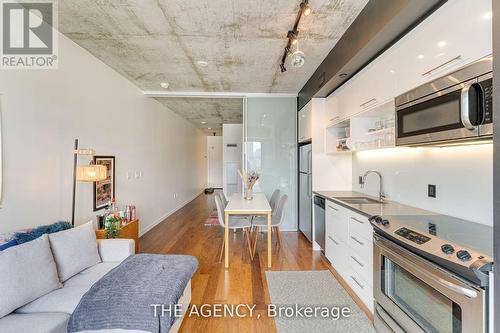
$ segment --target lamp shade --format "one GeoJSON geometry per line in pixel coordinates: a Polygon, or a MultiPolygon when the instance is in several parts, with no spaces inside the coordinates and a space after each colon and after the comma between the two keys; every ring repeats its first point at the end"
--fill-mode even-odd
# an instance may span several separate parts
{"type": "Polygon", "coordinates": [[[107,178],[107,171],[105,165],[98,165],[93,164],[89,165],[82,165],[77,167],[76,176],[76,180],[83,182],[95,182],[103,180],[107,178]]]}

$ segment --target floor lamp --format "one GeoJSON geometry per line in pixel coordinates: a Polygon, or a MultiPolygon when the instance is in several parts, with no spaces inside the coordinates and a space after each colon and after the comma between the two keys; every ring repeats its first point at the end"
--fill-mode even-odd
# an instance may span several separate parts
{"type": "Polygon", "coordinates": [[[107,179],[107,171],[105,165],[98,165],[94,164],[93,157],[95,155],[95,151],[92,149],[79,149],[79,140],[75,138],[74,153],[73,182],[72,203],[72,212],[71,223],[74,227],[75,214],[76,192],[76,182],[88,182],[92,183],[103,180],[107,179]],[[78,165],[78,156],[90,156],[90,160],[89,164],[83,165],[78,165]]]}

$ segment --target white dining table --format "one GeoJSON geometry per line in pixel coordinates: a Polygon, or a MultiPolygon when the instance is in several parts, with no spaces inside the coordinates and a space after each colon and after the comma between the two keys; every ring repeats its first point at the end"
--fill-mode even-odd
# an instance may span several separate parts
{"type": "Polygon", "coordinates": [[[224,232],[225,242],[225,268],[229,268],[229,220],[231,215],[263,215],[267,216],[267,241],[268,267],[271,268],[271,233],[272,209],[264,193],[254,193],[252,201],[245,199],[243,195],[238,193],[229,197],[228,203],[224,211],[225,213],[225,228],[224,232]]]}

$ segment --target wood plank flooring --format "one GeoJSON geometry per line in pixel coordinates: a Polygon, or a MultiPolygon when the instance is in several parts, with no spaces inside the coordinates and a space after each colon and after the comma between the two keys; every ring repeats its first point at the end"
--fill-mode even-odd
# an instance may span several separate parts
{"type": "MultiPolygon", "coordinates": [[[[204,225],[206,218],[215,208],[213,195],[201,195],[140,238],[139,252],[144,253],[177,254],[189,254],[198,258],[199,268],[192,280],[192,304],[256,304],[253,318],[205,318],[197,317],[185,318],[180,332],[276,332],[274,320],[267,318],[266,313],[267,305],[270,301],[265,275],[267,268],[267,256],[265,234],[259,234],[254,260],[251,262],[245,243],[244,235],[240,230],[236,233],[230,232],[230,268],[226,270],[223,262],[218,262],[218,250],[223,238],[223,231],[221,227],[204,225]],[[260,319],[255,318],[255,314],[261,314],[260,319]]],[[[301,233],[293,232],[282,232],[282,247],[278,249],[276,239],[273,235],[272,270],[324,270],[330,267],[317,250],[312,252],[310,244],[301,233]]]]}

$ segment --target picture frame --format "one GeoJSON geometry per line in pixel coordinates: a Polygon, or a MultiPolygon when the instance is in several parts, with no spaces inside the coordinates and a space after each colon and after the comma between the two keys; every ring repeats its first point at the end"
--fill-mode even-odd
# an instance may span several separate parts
{"type": "Polygon", "coordinates": [[[107,172],[107,179],[100,181],[94,183],[93,200],[94,212],[109,207],[109,203],[115,196],[115,156],[94,156],[93,160],[96,165],[102,165],[106,166],[107,172]]]}

